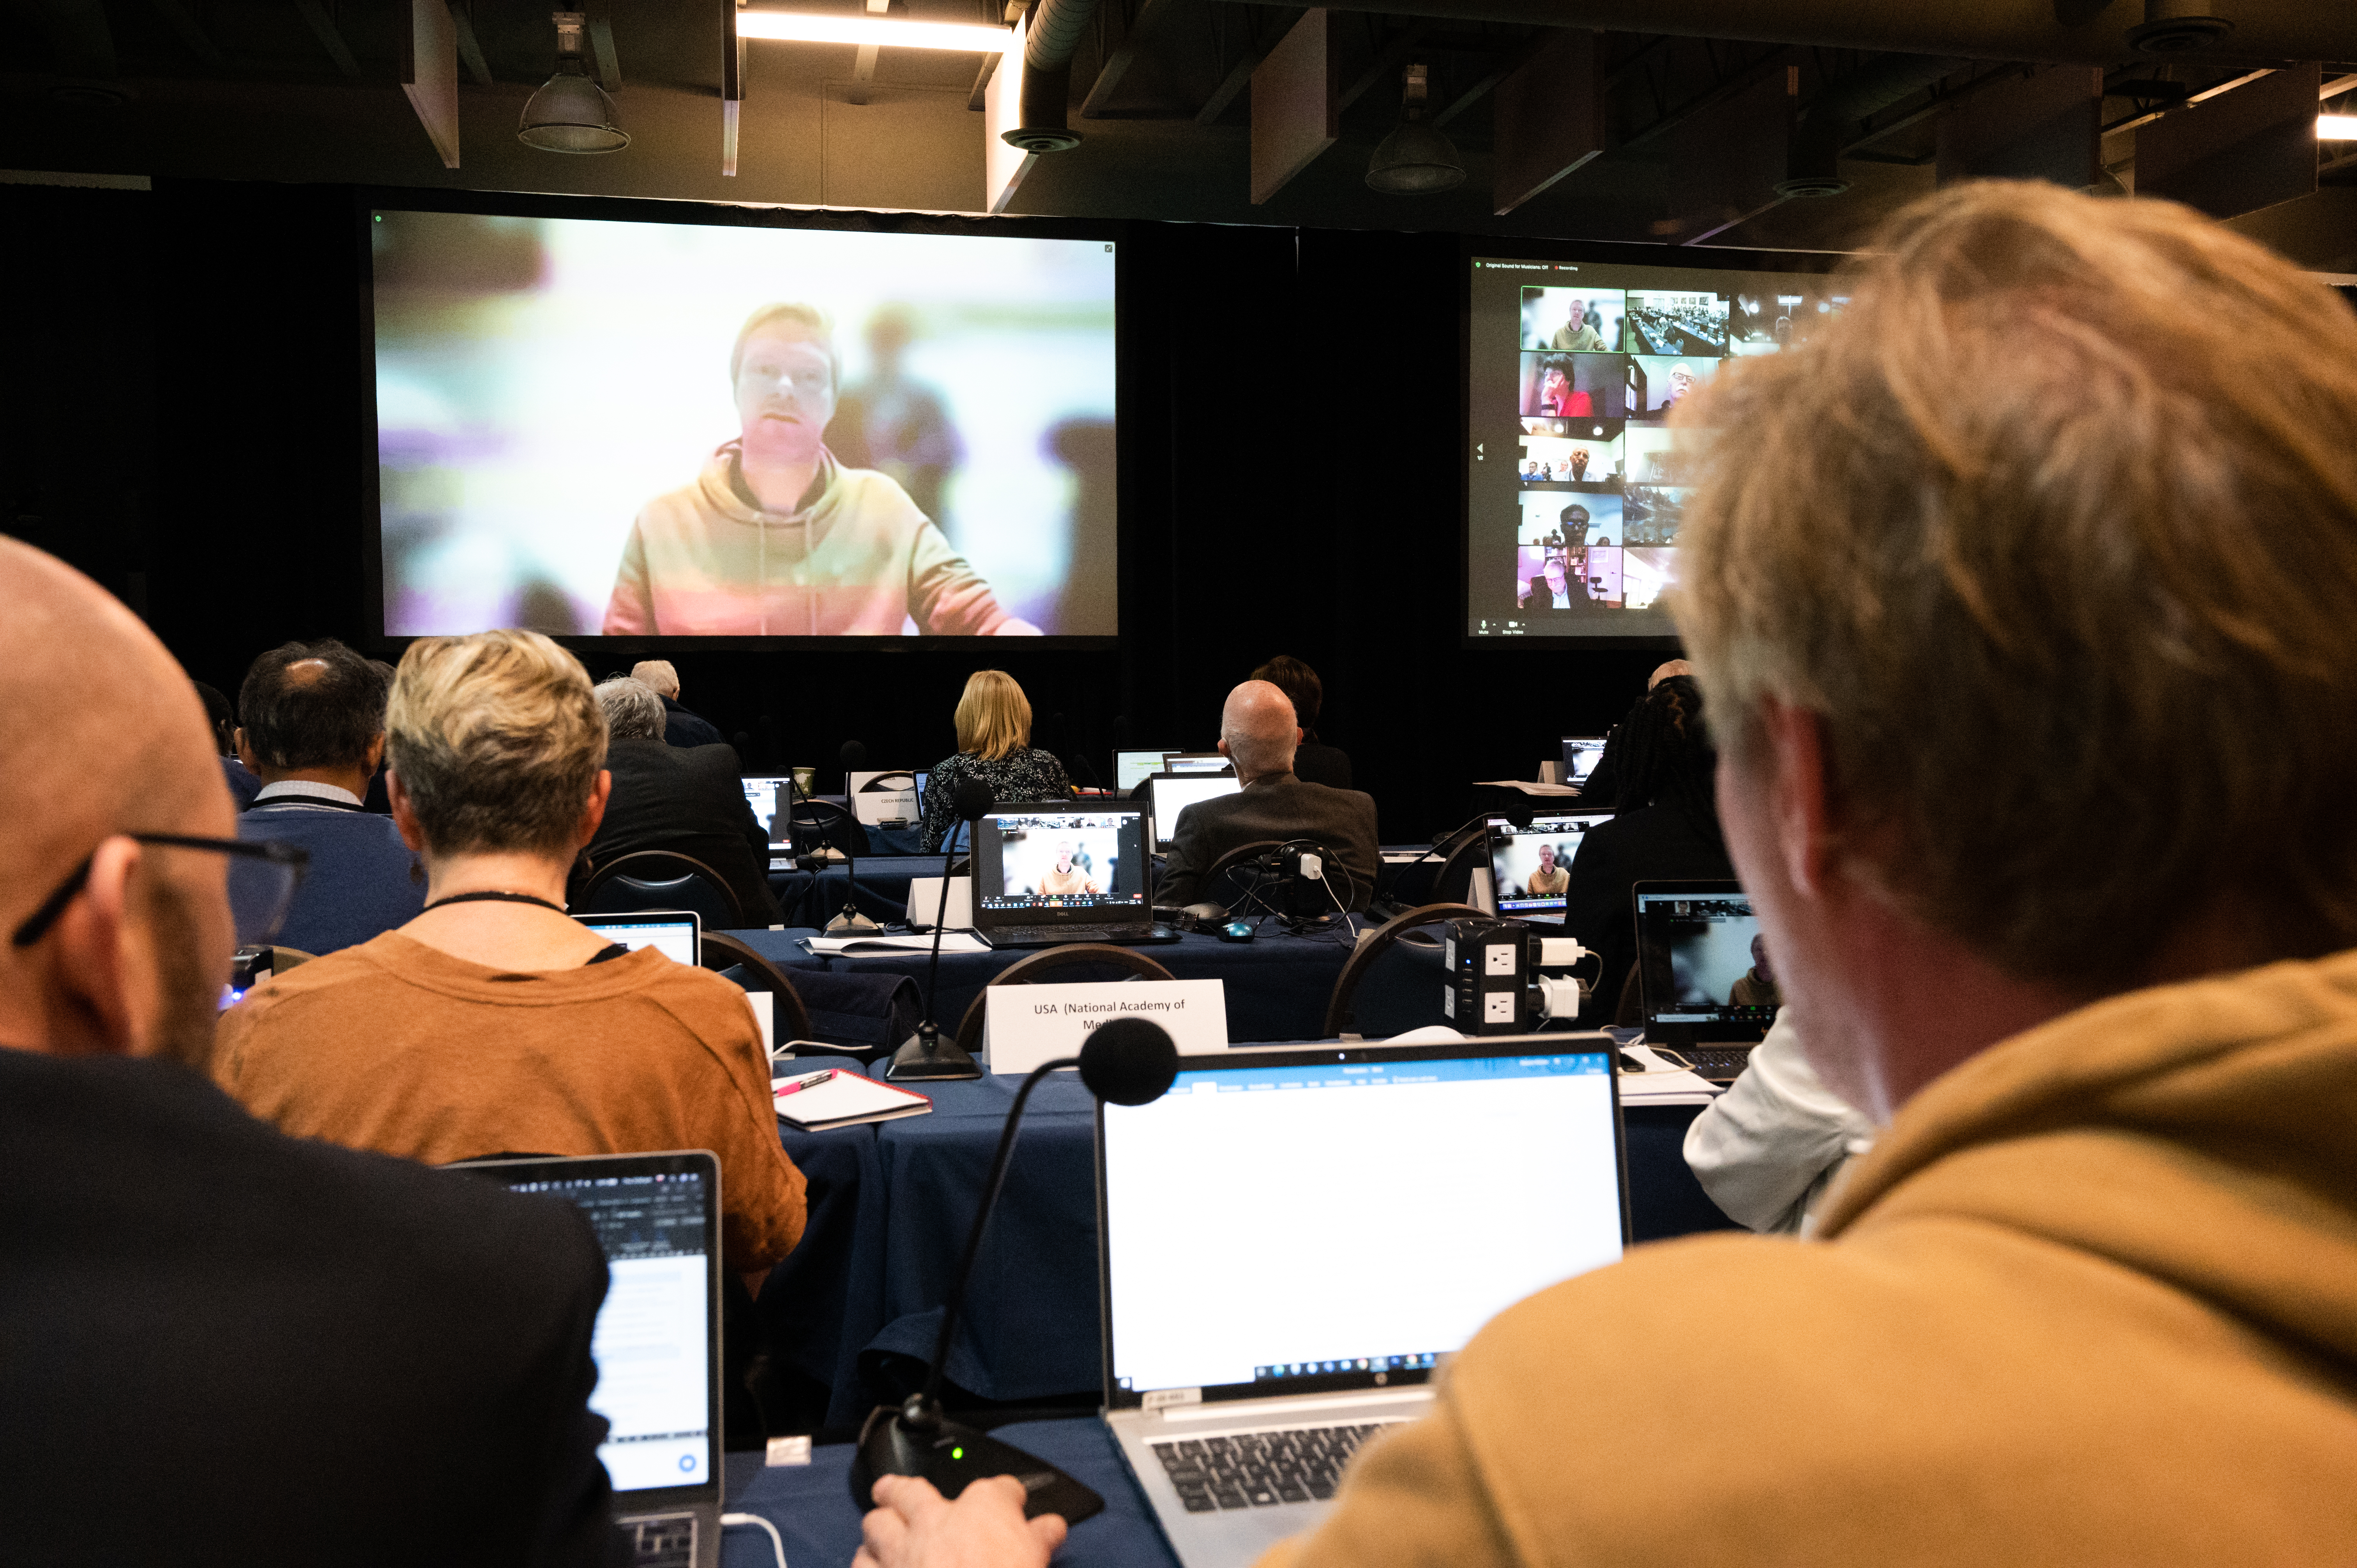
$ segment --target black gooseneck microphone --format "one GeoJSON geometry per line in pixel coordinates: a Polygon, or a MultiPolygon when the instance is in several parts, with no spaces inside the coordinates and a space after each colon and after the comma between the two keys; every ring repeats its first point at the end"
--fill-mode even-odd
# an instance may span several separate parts
{"type": "Polygon", "coordinates": [[[913,1035],[896,1052],[887,1069],[887,1078],[897,1080],[948,1080],[977,1079],[982,1073],[971,1056],[953,1041],[943,1042],[935,1015],[940,950],[959,825],[967,827],[970,866],[973,848],[972,829],[995,805],[992,790],[977,779],[960,781],[953,795],[955,819],[945,836],[943,876],[933,930],[923,1019],[913,1035]]]}
{"type": "Polygon", "coordinates": [[[843,744],[838,756],[844,771],[845,813],[850,823],[842,844],[846,868],[846,901],[841,911],[824,928],[830,933],[877,933],[882,929],[875,921],[859,911],[856,903],[856,852],[854,846],[860,833],[856,810],[851,804],[851,775],[865,767],[868,756],[864,743],[855,739],[843,744]]]}
{"type": "MultiPolygon", "coordinates": [[[[1507,821],[1519,829],[1528,829],[1538,811],[1535,804],[1523,800],[1502,809],[1484,810],[1436,840],[1431,847],[1396,873],[1391,880],[1394,889],[1402,889],[1410,872],[1447,846],[1453,854],[1459,835],[1478,827],[1486,832],[1486,822],[1494,818],[1507,821]]],[[[1367,913],[1373,918],[1388,919],[1406,911],[1411,906],[1405,901],[1405,895],[1395,895],[1371,902],[1367,913]]]]}
{"type": "Polygon", "coordinates": [[[921,1476],[946,1498],[954,1498],[973,1481],[996,1475],[1016,1475],[1026,1487],[1026,1518],[1053,1512],[1075,1523],[1102,1510],[1103,1499],[1086,1486],[1019,1449],[943,1416],[938,1397],[945,1363],[985,1228],[1000,1193],[1024,1108],[1034,1087],[1051,1070],[1077,1065],[1083,1083],[1103,1101],[1129,1106],[1148,1104],[1168,1091],[1178,1070],[1178,1051],[1168,1032],[1149,1020],[1131,1015],[1108,1021],[1090,1034],[1078,1058],[1047,1061],[1026,1077],[1010,1108],[945,1311],[925,1385],[900,1406],[877,1406],[863,1425],[850,1472],[852,1500],[863,1512],[873,1506],[872,1487],[884,1475],[921,1476]]]}

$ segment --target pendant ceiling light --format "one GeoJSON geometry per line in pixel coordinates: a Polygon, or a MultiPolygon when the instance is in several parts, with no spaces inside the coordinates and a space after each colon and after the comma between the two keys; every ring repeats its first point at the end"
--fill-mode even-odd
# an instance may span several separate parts
{"type": "Polygon", "coordinates": [[[1378,146],[1372,157],[1365,181],[1370,189],[1390,194],[1417,195],[1437,193],[1457,188],[1466,177],[1465,168],[1452,143],[1426,119],[1428,91],[1427,67],[1419,61],[1405,68],[1402,122],[1378,146]]]}
{"type": "Polygon", "coordinates": [[[581,55],[586,14],[561,10],[552,15],[559,34],[555,73],[528,101],[522,116],[518,138],[526,145],[545,151],[576,154],[610,153],[627,148],[631,138],[619,126],[610,97],[585,74],[581,55]]]}

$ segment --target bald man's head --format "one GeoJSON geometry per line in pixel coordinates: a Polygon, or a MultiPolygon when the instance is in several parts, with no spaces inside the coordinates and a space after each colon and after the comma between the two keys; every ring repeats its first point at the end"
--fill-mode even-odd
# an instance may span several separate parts
{"type": "Polygon", "coordinates": [[[112,1039],[112,1047],[194,1048],[173,1038],[210,1024],[230,948],[224,856],[205,852],[128,845],[109,836],[138,832],[231,837],[236,817],[213,748],[203,703],[187,676],[143,623],[86,577],[41,552],[0,537],[0,656],[23,689],[73,693],[71,703],[0,703],[0,1043],[53,1047],[61,1034],[96,1037],[80,1048],[106,1048],[108,1029],[90,1021],[120,998],[93,993],[118,981],[155,1004],[136,1033],[166,1038],[112,1039]],[[111,844],[102,873],[120,861],[127,948],[121,974],[107,968],[103,954],[76,956],[75,943],[91,926],[73,907],[43,940],[23,949],[5,939],[102,844],[111,844]]]}
{"type": "Polygon", "coordinates": [[[1651,674],[1648,681],[1648,692],[1659,685],[1663,680],[1677,676],[1691,676],[1695,673],[1692,665],[1683,658],[1668,661],[1657,667],[1651,674]]]}
{"type": "Polygon", "coordinates": [[[1291,771],[1299,734],[1294,704],[1281,689],[1269,682],[1254,680],[1241,684],[1231,693],[1222,710],[1221,748],[1235,764],[1239,778],[1247,782],[1258,777],[1291,771]]]}

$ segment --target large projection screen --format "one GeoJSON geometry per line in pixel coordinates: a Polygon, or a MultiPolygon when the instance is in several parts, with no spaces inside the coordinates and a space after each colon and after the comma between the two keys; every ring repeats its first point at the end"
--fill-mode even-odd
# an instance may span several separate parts
{"type": "Polygon", "coordinates": [[[1669,426],[1682,400],[1742,357],[1780,352],[1804,342],[1846,303],[1840,283],[1819,273],[1638,263],[1491,252],[1469,255],[1464,629],[1469,646],[1512,639],[1589,646],[1674,640],[1675,630],[1663,603],[1677,581],[1689,439],[1669,426]]]}
{"type": "Polygon", "coordinates": [[[389,639],[520,625],[558,635],[673,639],[1013,635],[1110,639],[1116,627],[1114,243],[1085,239],[382,209],[370,209],[382,629],[389,639]]]}

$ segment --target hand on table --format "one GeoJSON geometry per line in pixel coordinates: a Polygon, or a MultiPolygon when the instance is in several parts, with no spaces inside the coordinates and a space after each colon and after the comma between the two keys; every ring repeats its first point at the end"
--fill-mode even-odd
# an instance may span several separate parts
{"type": "Polygon", "coordinates": [[[888,1475],[877,1479],[872,1493],[877,1505],[863,1520],[863,1543],[853,1568],[1041,1568],[1064,1540],[1069,1527],[1061,1517],[1050,1513],[1027,1521],[1023,1513],[1027,1495],[1021,1482],[1011,1477],[995,1477],[971,1483],[954,1501],[945,1500],[928,1480],[888,1475]]]}

